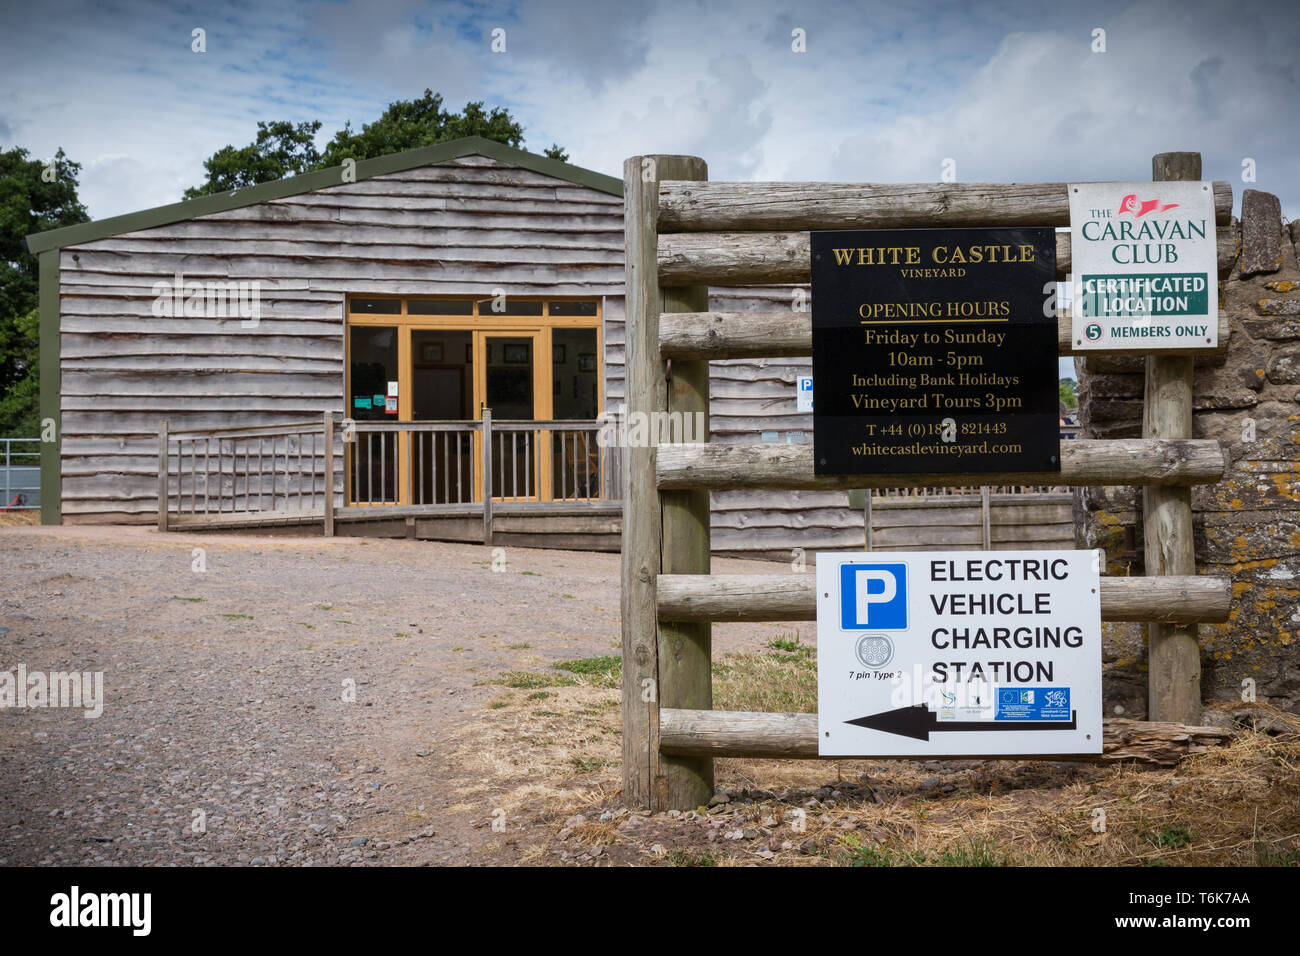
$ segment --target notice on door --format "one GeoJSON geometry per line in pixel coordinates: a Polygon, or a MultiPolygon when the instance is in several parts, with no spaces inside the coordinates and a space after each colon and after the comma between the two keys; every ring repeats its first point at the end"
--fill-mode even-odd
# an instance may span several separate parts
{"type": "Polygon", "coordinates": [[[1048,228],[815,231],[811,237],[813,351],[815,472],[820,475],[897,475],[1056,472],[1060,471],[1054,231],[1048,228]]]}
{"type": "Polygon", "coordinates": [[[819,754],[829,756],[945,756],[1100,753],[1102,748],[1101,647],[1099,552],[1093,551],[819,553],[816,558],[819,754]]]}
{"type": "Polygon", "coordinates": [[[1073,183],[1069,187],[1073,284],[1071,306],[1073,343],[1076,350],[1210,348],[1217,345],[1218,317],[1217,260],[1213,187],[1209,182],[1073,183]]]}

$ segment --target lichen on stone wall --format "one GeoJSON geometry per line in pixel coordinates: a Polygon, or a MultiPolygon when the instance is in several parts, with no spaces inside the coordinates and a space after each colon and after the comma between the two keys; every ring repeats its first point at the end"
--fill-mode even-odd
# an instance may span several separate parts
{"type": "MultiPolygon", "coordinates": [[[[1202,695],[1207,700],[1241,700],[1243,678],[1252,678],[1258,699],[1300,713],[1300,261],[1300,222],[1283,226],[1278,198],[1267,193],[1246,189],[1242,198],[1238,260],[1220,283],[1220,306],[1228,315],[1231,335],[1221,355],[1197,359],[1193,395],[1193,437],[1219,440],[1229,465],[1221,483],[1192,490],[1198,573],[1232,578],[1232,606],[1228,622],[1199,625],[1198,633],[1202,649],[1202,695]]],[[[1075,359],[1083,438],[1137,437],[1141,432],[1144,380],[1143,358],[1095,356],[1075,359]]],[[[1081,496],[1082,510],[1077,516],[1085,546],[1106,549],[1108,574],[1143,574],[1141,493],[1133,488],[1089,489],[1081,496]]],[[[1146,627],[1135,624],[1106,624],[1103,655],[1107,712],[1145,716],[1146,627]]]]}

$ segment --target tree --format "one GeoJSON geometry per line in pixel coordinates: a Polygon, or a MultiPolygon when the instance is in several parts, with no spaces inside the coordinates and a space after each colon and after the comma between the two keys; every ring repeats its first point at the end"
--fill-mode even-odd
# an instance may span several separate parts
{"type": "Polygon", "coordinates": [[[347,157],[357,161],[436,144],[468,136],[478,136],[516,147],[523,143],[524,129],[505,109],[495,108],[486,113],[482,101],[468,103],[461,113],[451,113],[443,109],[443,97],[426,88],[423,97],[412,101],[398,100],[390,104],[376,121],[363,126],[360,132],[354,132],[349,121],[334,137],[324,151],[320,166],[339,166],[347,157]]]}
{"type": "Polygon", "coordinates": [[[81,165],[70,161],[60,148],[50,163],[30,158],[28,151],[17,147],[0,153],[0,437],[35,437],[39,431],[38,395],[39,391],[39,261],[23,249],[21,242],[28,234],[87,221],[88,216],[76,193],[81,165]]]}
{"type": "Polygon", "coordinates": [[[1059,401],[1064,404],[1067,409],[1073,410],[1078,407],[1077,392],[1077,383],[1073,378],[1059,378],[1059,401]]]}
{"type": "Polygon", "coordinates": [[[259,121],[255,142],[239,149],[226,145],[203,163],[208,177],[201,185],[186,189],[182,198],[189,199],[276,180],[308,171],[323,165],[313,138],[322,125],[320,121],[306,122],[295,125],[286,121],[266,123],[259,121]]]}
{"type": "MultiPolygon", "coordinates": [[[[361,161],[406,150],[437,144],[468,136],[478,136],[518,148],[524,140],[524,128],[504,108],[485,109],[483,101],[467,103],[459,114],[444,109],[442,96],[426,89],[420,99],[393,101],[376,120],[355,131],[350,121],[335,134],[322,152],[318,152],[313,141],[322,124],[318,121],[295,125],[286,121],[259,123],[256,141],[240,150],[227,145],[206,160],[207,180],[201,185],[186,190],[183,197],[187,199],[283,178],[312,170],[342,165],[345,160],[361,161]]],[[[568,162],[569,154],[556,143],[543,151],[547,157],[568,162]]]]}

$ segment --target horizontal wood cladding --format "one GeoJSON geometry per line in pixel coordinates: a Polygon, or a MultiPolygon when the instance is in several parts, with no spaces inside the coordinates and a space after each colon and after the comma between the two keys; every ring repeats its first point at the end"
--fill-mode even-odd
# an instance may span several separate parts
{"type": "Polygon", "coordinates": [[[151,520],[156,516],[156,433],[161,417],[177,430],[317,420],[324,410],[343,412],[345,304],[347,295],[488,295],[502,287],[509,295],[603,297],[606,336],[621,347],[605,358],[611,397],[622,394],[621,343],[623,264],[622,198],[478,155],[449,161],[62,248],[60,258],[63,502],[68,521],[151,520]],[[258,315],[159,316],[154,314],[157,282],[172,282],[179,271],[190,283],[258,282],[258,315]]]}

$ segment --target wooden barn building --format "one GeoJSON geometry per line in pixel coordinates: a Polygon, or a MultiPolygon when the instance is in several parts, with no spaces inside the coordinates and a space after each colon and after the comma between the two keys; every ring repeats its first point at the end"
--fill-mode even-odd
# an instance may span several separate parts
{"type": "MultiPolygon", "coordinates": [[[[624,240],[621,180],[478,138],[469,138],[28,237],[28,250],[39,256],[41,283],[41,415],[53,440],[42,444],[42,498],[45,523],[158,523],[165,528],[284,529],[297,533],[368,533],[539,546],[619,549],[620,454],[597,439],[623,400],[624,240]]],[[[784,558],[803,550],[861,548],[865,524],[844,493],[732,492],[713,496],[714,551],[784,558]]],[[[811,416],[796,412],[795,380],[809,371],[806,359],[714,362],[710,427],[714,441],[811,441],[811,416]]],[[[789,308],[790,288],[712,289],[711,309],[789,308]]]]}

